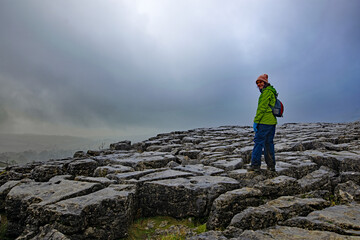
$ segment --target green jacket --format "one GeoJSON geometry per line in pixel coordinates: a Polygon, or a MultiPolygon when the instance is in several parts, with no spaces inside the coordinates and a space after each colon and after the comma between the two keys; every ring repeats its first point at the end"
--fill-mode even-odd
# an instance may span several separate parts
{"type": "Polygon", "coordinates": [[[273,115],[272,110],[269,105],[274,106],[276,101],[276,97],[278,94],[274,87],[270,85],[271,86],[265,87],[267,88],[262,89],[261,94],[259,97],[257,111],[254,120],[255,123],[265,124],[269,125],[273,125],[277,124],[277,120],[275,116],[273,115]]]}

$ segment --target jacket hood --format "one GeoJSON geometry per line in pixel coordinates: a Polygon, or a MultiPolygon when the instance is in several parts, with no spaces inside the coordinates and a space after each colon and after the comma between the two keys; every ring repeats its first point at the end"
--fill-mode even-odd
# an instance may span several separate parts
{"type": "Polygon", "coordinates": [[[273,92],[276,97],[278,96],[278,94],[276,90],[273,86],[270,85],[265,88],[261,90],[263,91],[268,90],[269,90],[273,92]]]}

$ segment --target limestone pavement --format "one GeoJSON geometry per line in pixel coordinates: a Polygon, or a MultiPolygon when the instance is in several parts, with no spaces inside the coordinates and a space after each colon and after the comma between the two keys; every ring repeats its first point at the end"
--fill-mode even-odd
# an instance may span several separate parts
{"type": "Polygon", "coordinates": [[[50,160],[46,162],[36,162],[22,166],[8,166],[0,177],[0,211],[5,211],[8,221],[8,235],[18,239],[62,239],[119,239],[127,236],[127,229],[135,218],[162,215],[178,218],[193,217],[207,220],[207,232],[200,234],[190,233],[187,239],[360,239],[360,122],[335,124],[329,123],[286,124],[278,126],[275,138],[276,158],[276,172],[268,171],[263,161],[260,172],[247,172],[246,165],[250,162],[254,134],[251,127],[229,126],[198,129],[159,134],[145,141],[133,144],[129,140],[111,144],[109,149],[75,153],[72,158],[50,160]]]}

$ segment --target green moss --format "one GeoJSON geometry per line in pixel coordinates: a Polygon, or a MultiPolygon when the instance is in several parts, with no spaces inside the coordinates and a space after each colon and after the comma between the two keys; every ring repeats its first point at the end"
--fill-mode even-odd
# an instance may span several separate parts
{"type": "Polygon", "coordinates": [[[204,224],[203,224],[199,226],[196,228],[196,232],[199,233],[199,234],[207,231],[206,227],[206,223],[204,224]]]}
{"type": "Polygon", "coordinates": [[[145,218],[141,218],[136,220],[130,227],[128,231],[129,236],[122,240],[138,240],[142,239],[167,240],[185,240],[187,231],[184,229],[192,229],[196,233],[201,233],[206,231],[206,224],[204,223],[204,219],[193,219],[195,218],[177,219],[166,216],[156,216],[158,217],[145,218]],[[179,228],[181,232],[173,233],[166,233],[169,229],[174,226],[180,226],[184,228],[179,228]],[[164,233],[163,235],[159,235],[159,231],[164,233]]]}

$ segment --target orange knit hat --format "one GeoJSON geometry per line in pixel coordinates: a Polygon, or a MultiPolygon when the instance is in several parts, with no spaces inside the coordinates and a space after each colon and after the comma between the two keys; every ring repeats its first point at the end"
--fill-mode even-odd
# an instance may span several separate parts
{"type": "Polygon", "coordinates": [[[263,74],[261,75],[257,78],[256,83],[258,81],[262,81],[268,83],[268,75],[267,74],[263,74]]]}

